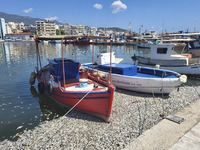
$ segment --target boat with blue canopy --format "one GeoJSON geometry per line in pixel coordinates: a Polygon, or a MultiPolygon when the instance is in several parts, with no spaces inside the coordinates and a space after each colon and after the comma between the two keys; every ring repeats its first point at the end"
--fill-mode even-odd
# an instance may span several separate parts
{"type": "Polygon", "coordinates": [[[98,61],[94,64],[89,63],[87,64],[83,64],[82,67],[87,68],[92,72],[92,71],[99,75],[100,76],[105,78],[109,78],[109,75],[108,75],[110,68],[112,66],[111,71],[111,77],[112,84],[119,88],[135,91],[139,92],[163,94],[167,94],[171,93],[174,89],[178,87],[183,83],[187,82],[187,76],[183,75],[180,75],[179,73],[172,71],[160,69],[144,67],[134,65],[126,64],[114,63],[115,56],[112,56],[112,62],[111,66],[109,62],[110,58],[109,59],[110,54],[108,53],[103,53],[98,56],[98,61]]]}

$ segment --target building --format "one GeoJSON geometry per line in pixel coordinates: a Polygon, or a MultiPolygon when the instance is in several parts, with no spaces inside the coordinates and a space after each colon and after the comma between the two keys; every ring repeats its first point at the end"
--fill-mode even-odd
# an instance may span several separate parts
{"type": "Polygon", "coordinates": [[[24,33],[26,32],[22,33],[14,33],[6,34],[5,37],[6,39],[15,40],[13,41],[18,40],[32,40],[33,39],[33,35],[29,33],[24,33]]]}
{"type": "Polygon", "coordinates": [[[36,21],[36,31],[37,35],[56,35],[56,25],[54,21],[46,20],[44,21],[36,21]]]}
{"type": "Polygon", "coordinates": [[[6,25],[6,34],[13,33],[12,28],[7,22],[6,25]]]}
{"type": "Polygon", "coordinates": [[[6,30],[5,23],[5,19],[4,18],[0,18],[0,39],[5,39],[6,30]]]}
{"type": "Polygon", "coordinates": [[[24,26],[23,32],[26,32],[31,34],[36,35],[36,26],[30,25],[26,25],[28,26],[24,26]]]}
{"type": "Polygon", "coordinates": [[[66,23],[65,23],[62,29],[64,30],[67,35],[84,35],[82,34],[89,35],[95,35],[95,34],[97,30],[97,28],[88,26],[80,25],[73,25],[66,23]]]}
{"type": "Polygon", "coordinates": [[[22,22],[14,23],[16,22],[8,22],[6,25],[6,32],[7,34],[12,33],[22,33],[24,29],[24,23],[22,22]]]}

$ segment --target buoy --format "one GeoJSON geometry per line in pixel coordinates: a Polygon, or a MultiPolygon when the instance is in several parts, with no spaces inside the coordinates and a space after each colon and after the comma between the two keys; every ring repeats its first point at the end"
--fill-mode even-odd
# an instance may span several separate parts
{"type": "Polygon", "coordinates": [[[187,76],[185,75],[181,75],[180,78],[179,78],[182,83],[186,83],[187,81],[187,76]]]}
{"type": "Polygon", "coordinates": [[[45,86],[43,82],[39,82],[38,85],[38,89],[40,93],[44,93],[45,86]]]}
{"type": "Polygon", "coordinates": [[[93,74],[102,78],[107,79],[108,79],[108,75],[106,73],[100,72],[94,72],[93,74]]]}
{"type": "Polygon", "coordinates": [[[32,72],[30,76],[29,83],[31,85],[33,85],[35,82],[36,77],[36,73],[34,72],[32,72]]]}
{"type": "Polygon", "coordinates": [[[157,69],[160,69],[160,65],[155,65],[156,70],[157,69]]]}
{"type": "Polygon", "coordinates": [[[48,95],[51,95],[53,92],[53,87],[51,83],[48,83],[47,87],[47,91],[48,95]]]}

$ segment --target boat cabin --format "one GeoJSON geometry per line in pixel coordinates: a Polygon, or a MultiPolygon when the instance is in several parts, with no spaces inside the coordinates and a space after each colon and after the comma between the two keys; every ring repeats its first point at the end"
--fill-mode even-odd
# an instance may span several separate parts
{"type": "Polygon", "coordinates": [[[150,44],[151,50],[149,57],[152,59],[158,59],[160,58],[169,60],[167,59],[173,59],[174,56],[175,58],[177,54],[178,56],[181,55],[183,49],[179,48],[181,47],[176,47],[176,45],[174,44],[152,44],[151,46],[150,44]]]}
{"type": "MultiPolygon", "coordinates": [[[[64,60],[64,64],[65,76],[66,81],[69,80],[77,80],[78,82],[79,76],[79,62],[74,61],[73,59],[69,59],[65,58],[64,60]]],[[[53,75],[54,79],[54,81],[62,81],[63,79],[63,71],[62,58],[54,58],[56,59],[51,60],[53,59],[48,59],[50,67],[50,74],[53,75]]]]}
{"type": "Polygon", "coordinates": [[[150,45],[151,49],[150,53],[148,57],[149,59],[162,60],[168,60],[166,61],[173,60],[178,60],[183,64],[187,65],[188,63],[188,59],[189,59],[187,55],[182,55],[182,54],[184,50],[185,44],[177,44],[179,45],[173,44],[154,44],[150,45]]]}

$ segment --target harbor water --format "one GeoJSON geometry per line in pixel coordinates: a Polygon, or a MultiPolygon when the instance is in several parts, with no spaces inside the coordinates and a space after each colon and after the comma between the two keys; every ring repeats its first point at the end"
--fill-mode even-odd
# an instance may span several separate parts
{"type": "MultiPolygon", "coordinates": [[[[36,48],[34,42],[0,42],[0,109],[0,141],[7,139],[12,140],[16,140],[18,136],[26,129],[32,129],[37,126],[41,122],[47,120],[51,120],[60,116],[66,113],[67,109],[61,107],[46,96],[46,95],[38,93],[37,82],[31,87],[29,84],[29,80],[30,74],[34,71],[37,64],[36,57],[36,48]]],[[[52,59],[57,57],[61,57],[61,44],[46,44],[40,43],[39,46],[40,53],[42,65],[46,65],[48,63],[47,59],[49,58],[52,59]]],[[[122,64],[123,63],[133,64],[131,57],[137,50],[131,45],[123,45],[119,46],[113,46],[112,49],[115,53],[117,58],[123,58],[122,64]]],[[[92,44],[87,46],[76,46],[76,60],[82,63],[92,62],[92,44]]],[[[103,52],[110,52],[110,46],[104,45],[94,45],[94,55],[95,61],[99,53],[103,52]]],[[[73,46],[70,44],[64,46],[64,55],[68,58],[75,58],[75,51],[73,46]]]]}

